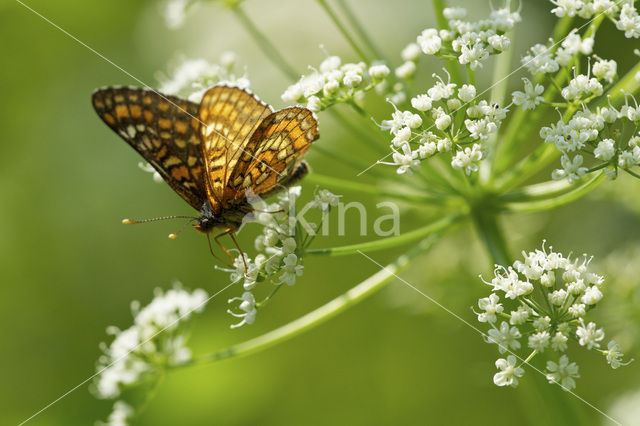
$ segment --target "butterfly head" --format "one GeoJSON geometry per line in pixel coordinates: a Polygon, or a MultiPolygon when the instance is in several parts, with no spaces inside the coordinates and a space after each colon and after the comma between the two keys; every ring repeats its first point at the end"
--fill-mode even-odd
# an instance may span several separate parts
{"type": "Polygon", "coordinates": [[[209,202],[205,201],[203,205],[201,210],[200,215],[197,219],[197,223],[193,225],[196,230],[202,233],[206,234],[211,233],[213,229],[222,224],[220,217],[216,216],[209,202]]]}

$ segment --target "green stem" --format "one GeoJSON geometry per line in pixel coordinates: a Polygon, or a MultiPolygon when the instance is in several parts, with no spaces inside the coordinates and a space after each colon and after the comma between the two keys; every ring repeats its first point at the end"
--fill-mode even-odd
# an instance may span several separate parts
{"type": "Polygon", "coordinates": [[[299,75],[295,70],[283,57],[278,50],[256,26],[253,22],[245,13],[239,4],[232,6],[231,9],[244,27],[249,33],[265,55],[279,70],[293,81],[297,80],[299,75]]]}
{"type": "MultiPolygon", "coordinates": [[[[513,113],[511,118],[508,122],[504,132],[501,132],[500,140],[505,141],[498,146],[495,156],[494,173],[498,175],[506,170],[513,162],[512,160],[520,148],[522,141],[528,136],[534,124],[539,122],[540,119],[546,111],[558,92],[555,86],[551,85],[546,90],[544,96],[546,104],[543,104],[531,112],[527,112],[519,108],[513,113]]],[[[573,18],[566,17],[559,20],[555,25],[553,39],[555,45],[571,30],[572,26],[573,18]]],[[[562,83],[571,75],[568,70],[570,66],[561,70],[557,76],[558,82],[562,83]]],[[[545,76],[541,74],[534,79],[533,85],[540,83],[545,76]]]]}
{"type": "Polygon", "coordinates": [[[378,272],[333,300],[313,311],[281,327],[250,340],[232,346],[214,353],[206,355],[172,366],[174,369],[180,367],[205,364],[229,358],[245,356],[263,350],[294,337],[321,324],[378,291],[391,281],[398,273],[407,268],[416,257],[428,251],[438,239],[433,236],[422,241],[407,252],[378,272]]]}
{"type": "Polygon", "coordinates": [[[419,205],[424,205],[424,203],[433,204],[452,204],[452,200],[447,198],[427,195],[417,193],[413,194],[395,190],[390,190],[382,188],[378,186],[363,183],[353,180],[349,180],[323,175],[316,173],[311,173],[305,178],[307,182],[315,183],[321,185],[348,191],[352,191],[361,194],[368,194],[380,197],[390,197],[402,200],[419,205]]]}
{"type": "MultiPolygon", "coordinates": [[[[447,19],[445,17],[443,12],[446,6],[445,4],[445,0],[432,0],[438,27],[442,29],[450,30],[447,19]]],[[[446,66],[449,73],[451,77],[452,82],[457,84],[459,88],[462,84],[462,80],[458,62],[455,58],[446,59],[446,66]]]]}
{"type": "MultiPolygon", "coordinates": [[[[491,101],[501,106],[505,106],[505,99],[507,91],[511,65],[514,49],[507,49],[506,51],[498,55],[494,69],[491,93],[491,101]]],[[[497,132],[490,135],[485,146],[485,155],[486,161],[481,162],[479,173],[480,182],[485,185],[491,180],[492,176],[493,163],[495,158],[496,147],[498,140],[498,134],[497,132]]],[[[513,42],[513,33],[508,34],[513,42]]]]}
{"type": "Polygon", "coordinates": [[[472,215],[476,230],[487,249],[493,263],[505,266],[510,265],[512,262],[503,233],[501,226],[498,222],[499,218],[496,212],[477,206],[472,215]]]}
{"type": "Polygon", "coordinates": [[[414,241],[423,239],[430,235],[449,228],[465,216],[459,213],[456,213],[425,226],[409,232],[396,236],[383,238],[373,241],[345,246],[329,248],[308,250],[306,255],[329,256],[335,256],[356,254],[360,252],[369,252],[391,248],[406,244],[414,241]]]}
{"type": "Polygon", "coordinates": [[[597,187],[607,176],[603,173],[599,173],[587,182],[579,186],[575,189],[562,195],[557,196],[547,199],[536,201],[507,203],[504,207],[505,211],[521,213],[526,212],[533,212],[550,210],[575,201],[587,194],[597,187]]]}
{"type": "Polygon", "coordinates": [[[333,22],[354,50],[362,60],[368,64],[370,61],[369,59],[362,49],[358,45],[355,40],[347,30],[343,23],[339,19],[334,11],[328,4],[326,0],[316,0],[329,16],[333,22]]]}
{"type": "Polygon", "coordinates": [[[526,186],[505,194],[500,197],[503,202],[525,202],[551,198],[564,194],[581,186],[581,183],[569,183],[567,179],[556,181],[548,181],[541,183],[526,186]]]}
{"type": "Polygon", "coordinates": [[[383,60],[390,65],[390,61],[385,57],[373,42],[364,28],[360,23],[356,16],[353,12],[351,8],[345,0],[336,0],[342,9],[348,21],[355,30],[355,31],[367,47],[373,54],[375,58],[383,60]]]}

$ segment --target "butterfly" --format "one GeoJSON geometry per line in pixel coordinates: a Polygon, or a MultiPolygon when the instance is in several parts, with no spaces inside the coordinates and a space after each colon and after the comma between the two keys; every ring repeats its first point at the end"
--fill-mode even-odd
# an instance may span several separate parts
{"type": "MultiPolygon", "coordinates": [[[[208,89],[199,104],[173,96],[163,95],[150,89],[127,87],[109,87],[96,90],[92,98],[93,107],[103,121],[142,156],[160,175],[178,195],[199,212],[199,216],[193,218],[195,230],[208,235],[216,229],[222,230],[213,240],[233,259],[218,239],[228,234],[242,254],[233,233],[240,227],[245,216],[254,211],[249,199],[253,194],[265,199],[296,183],[308,173],[309,167],[302,157],[309,147],[319,136],[317,120],[311,111],[302,107],[291,107],[276,111],[246,90],[218,84],[208,89]]],[[[144,221],[125,220],[124,223],[139,223],[144,221]]]]}

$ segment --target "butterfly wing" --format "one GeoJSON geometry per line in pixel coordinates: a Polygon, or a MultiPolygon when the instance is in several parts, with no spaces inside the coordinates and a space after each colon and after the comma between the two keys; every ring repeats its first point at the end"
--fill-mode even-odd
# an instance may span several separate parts
{"type": "Polygon", "coordinates": [[[206,200],[206,192],[203,177],[203,164],[198,113],[199,105],[176,97],[161,95],[151,90],[138,88],[111,87],[97,90],[93,95],[92,101],[94,108],[103,121],[139,153],[162,177],[170,186],[177,193],[195,209],[200,210],[206,200]]]}
{"type": "Polygon", "coordinates": [[[272,113],[263,120],[252,135],[232,173],[225,191],[225,197],[239,201],[245,199],[245,193],[249,187],[255,195],[271,195],[278,191],[279,186],[285,187],[297,180],[292,178],[300,174],[305,175],[308,167],[302,161],[302,157],[313,141],[319,137],[317,121],[311,111],[305,108],[297,107],[291,107],[272,113]]]}
{"type": "Polygon", "coordinates": [[[246,151],[246,146],[249,142],[252,135],[265,117],[269,116],[272,112],[271,108],[246,91],[237,87],[219,86],[214,86],[204,94],[199,111],[199,117],[202,123],[200,131],[203,142],[202,149],[206,174],[205,185],[207,194],[215,212],[219,211],[221,207],[227,207],[228,198],[225,193],[227,183],[240,158],[246,151]]]}

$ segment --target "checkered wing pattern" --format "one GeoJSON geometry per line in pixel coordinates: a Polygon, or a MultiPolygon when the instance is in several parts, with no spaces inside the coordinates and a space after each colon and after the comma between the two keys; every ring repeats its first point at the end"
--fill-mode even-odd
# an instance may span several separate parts
{"type": "Polygon", "coordinates": [[[247,147],[255,132],[265,118],[272,113],[272,109],[248,92],[236,87],[214,86],[204,94],[199,111],[199,117],[201,124],[202,151],[206,173],[205,186],[214,211],[218,212],[221,208],[227,208],[230,198],[226,189],[230,178],[242,156],[250,152],[247,147]]]}
{"type": "Polygon", "coordinates": [[[148,89],[111,87],[97,90],[94,94],[92,100],[94,108],[103,121],[139,153],[185,201],[197,210],[201,209],[207,197],[203,176],[205,170],[201,147],[200,122],[198,118],[199,105],[173,96],[165,96],[148,89]]]}

